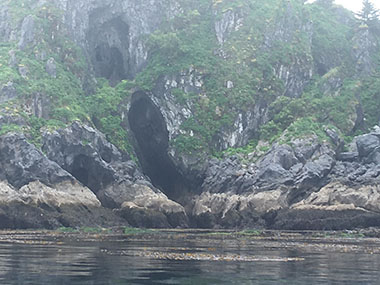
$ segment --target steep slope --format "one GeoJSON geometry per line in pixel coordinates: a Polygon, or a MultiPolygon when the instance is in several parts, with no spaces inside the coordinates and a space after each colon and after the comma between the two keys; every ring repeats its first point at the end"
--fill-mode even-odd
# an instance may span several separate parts
{"type": "Polygon", "coordinates": [[[366,226],[376,225],[377,209],[359,202],[365,199],[368,205],[376,204],[375,198],[356,196],[363,188],[376,194],[379,180],[379,131],[371,129],[379,123],[380,87],[380,25],[378,20],[367,22],[341,7],[322,0],[309,4],[299,0],[237,1],[207,0],[187,1],[183,0],[149,1],[125,0],[71,0],[37,1],[26,0],[4,1],[0,5],[0,113],[1,157],[0,180],[20,194],[24,186],[37,181],[52,189],[62,182],[54,179],[55,173],[65,173],[63,181],[74,181],[93,196],[97,209],[109,208],[116,209],[120,220],[139,226],[186,226],[190,224],[195,226],[305,228],[326,228],[366,226]],[[35,156],[27,156],[28,151],[12,150],[13,137],[35,152],[35,156]],[[351,223],[339,223],[348,216],[359,217],[351,223]],[[40,170],[41,161],[54,167],[40,170]],[[24,161],[25,166],[20,166],[13,156],[24,161]]]}

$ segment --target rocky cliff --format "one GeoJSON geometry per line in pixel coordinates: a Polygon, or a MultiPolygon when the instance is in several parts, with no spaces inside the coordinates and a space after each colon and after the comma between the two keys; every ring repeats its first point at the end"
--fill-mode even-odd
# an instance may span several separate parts
{"type": "Polygon", "coordinates": [[[198,1],[71,0],[37,1],[20,0],[0,2],[0,156],[1,228],[48,228],[89,225],[107,226],[128,224],[149,227],[263,227],[281,229],[338,229],[379,226],[380,137],[378,108],[380,103],[379,21],[368,22],[341,7],[325,1],[308,4],[298,0],[240,1],[198,1]]]}

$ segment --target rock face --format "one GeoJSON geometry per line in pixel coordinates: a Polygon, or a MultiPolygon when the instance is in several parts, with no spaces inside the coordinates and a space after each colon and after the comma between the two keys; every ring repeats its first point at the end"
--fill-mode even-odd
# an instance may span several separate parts
{"type": "Polygon", "coordinates": [[[172,14],[177,13],[177,6],[175,1],[171,1],[164,3],[158,0],[148,1],[122,0],[123,1],[108,0],[104,1],[94,0],[83,0],[77,1],[59,0],[55,0],[56,4],[65,12],[65,22],[71,31],[75,40],[87,51],[94,67],[96,76],[102,76],[115,83],[123,79],[134,77],[139,70],[145,66],[148,55],[148,52],[143,39],[143,36],[151,33],[158,28],[162,20],[170,18],[172,14]]]}
{"type": "MultiPolygon", "coordinates": [[[[228,155],[222,159],[210,158],[206,152],[197,155],[181,152],[174,144],[177,137],[184,136],[196,139],[193,128],[182,127],[197,120],[197,114],[211,112],[215,120],[221,119],[223,106],[229,104],[229,95],[240,83],[224,77],[219,102],[211,102],[206,72],[187,65],[182,71],[161,74],[149,92],[134,89],[116,109],[122,120],[122,125],[132,137],[138,163],[109,143],[104,135],[87,123],[75,122],[63,129],[43,132],[40,149],[28,142],[28,137],[18,133],[9,133],[0,136],[0,228],[53,228],[61,226],[104,225],[128,225],[146,227],[188,227],[227,228],[262,227],[280,229],[339,229],[366,226],[379,226],[380,134],[378,130],[355,138],[353,146],[347,151],[341,152],[342,141],[337,132],[326,128],[327,142],[312,135],[284,142],[283,137],[273,144],[259,147],[246,157],[228,155]]],[[[241,54],[255,50],[244,62],[233,65],[256,70],[247,86],[247,106],[229,106],[233,116],[211,136],[202,124],[200,131],[210,136],[207,147],[215,151],[244,146],[259,135],[259,128],[270,120],[269,104],[280,97],[300,98],[316,70],[324,78],[320,82],[321,93],[330,96],[338,95],[344,84],[343,55],[336,55],[336,59],[325,57],[323,52],[313,59],[313,25],[305,9],[297,9],[306,1],[281,1],[281,8],[269,18],[257,36],[261,38],[259,42],[247,35],[249,46],[241,50],[241,54]],[[263,54],[276,60],[265,59],[265,70],[261,70],[256,57],[263,54]],[[293,50],[293,42],[301,43],[298,51],[293,50]],[[257,86],[269,78],[269,86],[257,86]]],[[[150,56],[146,38],[164,24],[168,25],[176,40],[177,25],[186,25],[186,7],[177,1],[99,0],[53,0],[62,11],[62,18],[70,36],[82,49],[89,64],[88,79],[79,78],[83,86],[96,77],[104,77],[113,86],[124,79],[133,79],[148,64],[150,56]],[[175,15],[180,16],[182,23],[171,22],[175,15]]],[[[20,54],[32,50],[49,80],[57,80],[66,67],[61,64],[71,53],[71,47],[63,59],[37,50],[41,28],[36,16],[24,14],[17,28],[11,27],[10,7],[0,4],[0,39],[10,46],[5,64],[21,78],[12,82],[8,77],[0,88],[0,104],[10,104],[22,91],[16,82],[32,80],[35,72],[33,65],[24,65],[20,54]]],[[[228,51],[229,40],[243,28],[248,15],[237,2],[226,9],[221,1],[214,1],[209,16],[208,28],[218,45],[211,51],[221,60],[236,60],[228,51]]],[[[352,51],[359,77],[371,74],[374,67],[372,58],[378,50],[378,44],[365,26],[353,39],[358,48],[352,51]]],[[[26,115],[49,119],[49,108],[55,99],[34,90],[22,103],[26,115]]],[[[28,120],[7,108],[0,116],[0,131],[5,127],[17,129],[32,127],[28,120]]],[[[46,10],[47,1],[42,0],[30,5],[46,10]]],[[[352,124],[365,118],[358,113],[352,124]]],[[[190,14],[201,15],[200,11],[194,10],[190,14]]],[[[53,27],[59,32],[61,23],[53,27]]]]}
{"type": "MultiPolygon", "coordinates": [[[[70,173],[79,181],[90,189],[95,193],[105,207],[112,208],[129,208],[122,205],[126,203],[138,207],[142,215],[145,211],[150,213],[153,211],[163,215],[166,226],[187,226],[187,217],[183,207],[173,201],[169,200],[167,196],[153,186],[150,182],[140,171],[135,163],[127,157],[122,155],[117,148],[108,142],[103,134],[92,128],[75,122],[71,127],[51,133],[45,134],[42,148],[48,158],[55,162],[61,167],[70,173]],[[178,215],[176,219],[171,217],[178,215]]],[[[155,227],[153,222],[150,227],[155,227]]],[[[135,225],[144,226],[141,223],[135,225]]]]}
{"type": "Polygon", "coordinates": [[[4,228],[56,228],[62,226],[79,226],[86,225],[107,226],[129,224],[136,226],[165,227],[187,227],[188,219],[183,207],[177,203],[168,199],[162,192],[153,187],[149,181],[138,169],[137,165],[127,157],[125,157],[96,130],[79,123],[75,123],[68,128],[54,132],[45,134],[43,140],[43,153],[27,141],[23,135],[11,133],[0,137],[0,214],[4,218],[0,226],[4,228]],[[110,209],[119,209],[114,212],[110,209]]]}
{"type": "Polygon", "coordinates": [[[81,185],[67,172],[51,161],[26,140],[23,135],[11,133],[0,138],[0,196],[1,228],[56,228],[62,226],[101,225],[114,225],[121,224],[121,220],[111,212],[101,208],[101,204],[92,191],[81,185]]]}
{"type": "Polygon", "coordinates": [[[231,157],[221,161],[211,159],[202,188],[204,192],[196,198],[193,214],[200,226],[231,227],[231,224],[243,227],[266,227],[280,229],[311,229],[320,230],[327,229],[334,230],[359,227],[379,226],[378,191],[378,186],[380,182],[380,165],[376,158],[380,144],[378,131],[360,136],[355,139],[356,152],[343,153],[337,155],[330,144],[322,143],[317,143],[315,137],[294,140],[288,145],[275,144],[264,156],[255,163],[248,165],[241,163],[238,157],[231,157]]]}

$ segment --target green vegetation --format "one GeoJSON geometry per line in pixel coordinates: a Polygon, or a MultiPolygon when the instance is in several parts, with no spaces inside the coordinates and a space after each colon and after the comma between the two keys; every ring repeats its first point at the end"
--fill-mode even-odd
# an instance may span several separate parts
{"type": "Polygon", "coordinates": [[[78,232],[78,230],[70,227],[61,227],[57,229],[58,232],[67,233],[71,233],[78,232]]]}
{"type": "Polygon", "coordinates": [[[27,126],[22,128],[15,125],[2,126],[0,135],[11,131],[22,131],[26,133],[30,142],[40,147],[42,130],[61,128],[76,120],[92,124],[105,134],[109,140],[121,150],[135,157],[130,137],[126,130],[122,116],[121,104],[128,101],[136,87],[150,92],[164,76],[185,76],[198,79],[198,92],[186,92],[182,85],[169,89],[179,107],[185,106],[191,109],[193,115],[181,124],[181,133],[170,142],[179,152],[201,156],[212,155],[219,157],[238,154],[247,155],[255,151],[259,140],[268,142],[258,151],[266,151],[272,142],[288,143],[294,138],[315,135],[321,141],[328,141],[325,131],[326,126],[334,128],[348,141],[355,135],[367,131],[379,122],[380,94],[380,51],[372,52],[373,73],[365,76],[357,73],[357,63],[353,55],[361,47],[358,35],[368,31],[371,40],[380,41],[378,12],[365,0],[363,9],[357,16],[330,1],[319,0],[309,5],[297,0],[270,0],[266,1],[248,0],[212,0],[178,1],[182,11],[165,20],[157,30],[144,38],[149,51],[149,60],[145,69],[140,72],[133,81],[124,80],[115,86],[110,86],[106,79],[91,80],[85,58],[81,50],[70,38],[62,23],[62,12],[52,4],[37,5],[31,0],[7,0],[13,25],[21,27],[21,21],[28,15],[32,15],[36,26],[35,41],[22,50],[18,49],[16,41],[0,43],[0,87],[12,82],[18,93],[20,102],[30,102],[40,97],[46,98],[48,115],[35,114],[22,104],[0,107],[0,113],[20,115],[26,119],[27,126]],[[216,145],[215,140],[221,132],[236,128],[235,121],[239,113],[255,110],[256,105],[268,108],[267,119],[252,134],[252,138],[246,146],[221,151],[216,145]],[[285,72],[299,73],[306,77],[310,76],[308,67],[313,69],[312,77],[302,94],[288,94],[285,72]],[[228,24],[230,31],[217,38],[215,34],[215,22],[223,21],[226,13],[234,14],[234,21],[228,24]],[[56,66],[56,76],[49,75],[46,70],[46,63],[50,58],[56,66]],[[363,112],[363,121],[358,120],[358,110],[363,112]],[[8,63],[16,58],[14,65],[8,63]]]}
{"type": "Polygon", "coordinates": [[[0,135],[3,135],[10,132],[23,132],[23,127],[22,127],[18,125],[12,124],[8,124],[10,125],[2,125],[0,131],[0,135]]]}

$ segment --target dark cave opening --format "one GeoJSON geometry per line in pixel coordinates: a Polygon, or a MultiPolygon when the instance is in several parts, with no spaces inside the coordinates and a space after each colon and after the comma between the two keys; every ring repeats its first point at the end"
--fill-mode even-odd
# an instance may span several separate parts
{"type": "Polygon", "coordinates": [[[68,170],[75,178],[85,186],[91,189],[96,195],[99,190],[103,188],[112,182],[113,178],[111,172],[101,166],[94,158],[87,156],[83,154],[78,154],[80,155],[75,156],[73,162],[68,170]]]}
{"type": "Polygon", "coordinates": [[[138,156],[144,172],[151,180],[154,186],[161,189],[169,198],[179,201],[187,190],[188,192],[189,184],[185,177],[179,171],[167,153],[169,144],[169,134],[163,117],[160,111],[154,104],[149,97],[141,93],[138,93],[133,96],[132,104],[129,111],[128,116],[129,123],[138,144],[138,156]]]}
{"type": "Polygon", "coordinates": [[[90,57],[97,77],[103,77],[108,79],[111,85],[115,85],[122,80],[130,78],[129,61],[129,49],[130,45],[129,38],[129,26],[122,17],[118,17],[102,22],[104,10],[95,10],[90,16],[90,28],[87,35],[90,57]]]}
{"type": "Polygon", "coordinates": [[[126,73],[124,67],[124,61],[122,53],[115,47],[109,47],[107,43],[102,43],[95,47],[95,51],[96,65],[102,66],[102,68],[99,68],[98,73],[100,76],[108,79],[112,82],[116,82],[126,78],[126,73]]]}

